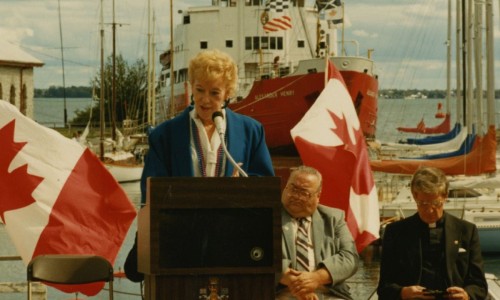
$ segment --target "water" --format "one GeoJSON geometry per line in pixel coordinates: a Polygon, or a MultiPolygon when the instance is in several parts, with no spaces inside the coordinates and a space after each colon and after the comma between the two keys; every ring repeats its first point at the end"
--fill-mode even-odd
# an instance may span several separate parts
{"type": "MultiPolygon", "coordinates": [[[[395,129],[399,126],[406,127],[415,127],[419,121],[423,118],[427,127],[432,127],[437,125],[442,122],[442,119],[437,119],[433,116],[437,111],[437,105],[440,101],[443,105],[443,113],[446,105],[444,100],[430,99],[423,100],[419,99],[408,100],[396,99],[379,99],[379,112],[377,126],[377,138],[383,141],[394,142],[404,137],[409,137],[419,135],[417,134],[400,133],[395,129]]],[[[64,100],[61,98],[34,98],[34,118],[38,122],[49,127],[64,127],[64,100]]],[[[90,98],[67,98],[66,103],[69,122],[75,115],[76,110],[83,110],[91,105],[92,102],[90,98]]],[[[496,99],[496,127],[500,129],[500,99],[496,99]]],[[[456,110],[453,102],[450,109],[451,113],[451,124],[454,124],[456,120],[456,110]]]]}
{"type": "MultiPolygon", "coordinates": [[[[428,127],[435,126],[442,120],[433,118],[437,108],[438,100],[397,100],[379,99],[379,119],[377,129],[377,138],[384,141],[396,141],[401,138],[413,135],[398,133],[395,127],[402,126],[414,127],[423,116],[428,127]],[[410,113],[402,113],[403,109],[410,113]]],[[[367,299],[374,291],[377,285],[380,259],[380,248],[371,245],[361,254],[359,271],[353,277],[348,280],[354,299],[367,299]]],[[[64,121],[63,112],[63,99],[48,99],[36,98],[35,103],[35,118],[39,123],[49,126],[53,123],[57,126],[63,126],[64,121]]],[[[0,266],[3,270],[0,274],[0,282],[24,282],[26,278],[25,267],[21,261],[6,262],[0,261],[0,266]]],[[[140,286],[125,279],[116,279],[115,284],[115,299],[122,300],[140,299],[139,294],[140,286]]],[[[127,254],[132,245],[137,225],[134,221],[115,262],[115,270],[122,268],[127,254]]],[[[11,256],[17,254],[4,229],[3,225],[0,225],[0,240],[3,244],[0,248],[0,256],[11,256]]],[[[486,272],[493,273],[500,278],[500,255],[484,255],[486,272]]],[[[90,105],[90,99],[67,99],[68,121],[72,118],[76,109],[84,109],[90,105]]],[[[139,183],[127,183],[121,185],[137,208],[140,201],[139,183]]],[[[26,299],[25,293],[10,293],[8,294],[0,294],[1,299],[9,300],[26,299]]],[[[72,297],[49,288],[49,299],[68,299],[72,297]]],[[[97,299],[104,299],[107,295],[106,291],[99,293],[97,299]]],[[[497,99],[497,107],[500,107],[500,101],[497,99]]]]}
{"type": "MultiPolygon", "coordinates": [[[[419,99],[408,100],[394,99],[379,99],[378,106],[379,111],[378,116],[376,136],[379,140],[387,142],[396,142],[404,138],[413,137],[421,137],[423,134],[413,133],[405,133],[397,131],[397,127],[416,127],[419,121],[423,118],[427,127],[433,127],[441,123],[443,119],[439,119],[435,118],[438,103],[443,103],[443,112],[446,112],[446,105],[444,100],[432,99],[427,99],[423,100],[419,99]]],[[[500,99],[496,99],[496,129],[500,128],[500,99]]],[[[452,100],[450,104],[451,120],[452,127],[456,122],[456,107],[452,100]]],[[[485,115],[484,120],[487,120],[485,115]]]]}
{"type": "MultiPolygon", "coordinates": [[[[64,127],[64,98],[34,98],[34,119],[39,123],[48,127],[54,128],[55,127],[64,127]]],[[[76,115],[76,110],[84,110],[91,106],[92,102],[91,98],[66,98],[66,108],[68,121],[71,121],[76,115]]]]}

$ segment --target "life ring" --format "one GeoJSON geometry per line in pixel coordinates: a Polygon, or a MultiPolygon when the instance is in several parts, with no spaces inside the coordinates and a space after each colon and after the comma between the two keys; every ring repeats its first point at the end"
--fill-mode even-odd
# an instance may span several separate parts
{"type": "Polygon", "coordinates": [[[269,20],[269,16],[267,12],[265,10],[261,15],[260,20],[262,25],[268,24],[267,23],[269,20]]]}

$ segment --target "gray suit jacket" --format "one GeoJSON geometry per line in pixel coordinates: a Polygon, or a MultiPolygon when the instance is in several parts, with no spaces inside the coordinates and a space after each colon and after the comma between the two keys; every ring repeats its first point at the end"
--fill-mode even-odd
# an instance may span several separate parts
{"type": "MultiPolygon", "coordinates": [[[[332,283],[325,287],[334,296],[345,299],[352,299],[349,291],[349,287],[344,281],[350,277],[357,271],[359,258],[354,241],[344,219],[344,212],[338,209],[320,205],[312,216],[312,238],[314,246],[314,255],[317,268],[322,267],[326,268],[332,277],[332,283]]],[[[296,262],[295,235],[292,217],[283,208],[282,213],[282,268],[282,273],[289,268],[296,269],[296,262]]],[[[285,287],[279,284],[278,291],[285,287]]],[[[280,279],[283,274],[279,274],[280,279]]]]}

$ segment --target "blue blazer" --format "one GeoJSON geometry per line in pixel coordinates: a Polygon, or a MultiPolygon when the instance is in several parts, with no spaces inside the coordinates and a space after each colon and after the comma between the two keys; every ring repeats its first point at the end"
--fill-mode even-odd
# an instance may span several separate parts
{"type": "MultiPolygon", "coordinates": [[[[142,203],[145,204],[146,186],[147,177],[194,177],[190,146],[190,111],[194,108],[190,106],[176,117],[161,124],[152,131],[149,137],[149,150],[145,160],[145,165],[141,180],[142,203]]],[[[269,151],[265,142],[264,128],[260,123],[250,117],[238,114],[226,108],[226,124],[227,149],[235,161],[243,163],[242,168],[249,176],[275,176],[269,151]]],[[[232,176],[234,166],[227,161],[225,169],[225,176],[232,176]]]]}
{"type": "MultiPolygon", "coordinates": [[[[419,228],[422,222],[417,213],[412,216],[388,225],[384,231],[379,283],[377,292],[380,299],[400,299],[401,289],[406,286],[419,285],[422,268],[422,255],[419,228]]],[[[471,223],[460,219],[445,212],[444,217],[445,256],[446,260],[447,280],[451,286],[458,286],[464,288],[472,299],[486,299],[487,293],[487,283],[485,277],[477,227],[471,223]]]]}
{"type": "MultiPolygon", "coordinates": [[[[353,238],[344,219],[344,211],[322,205],[318,205],[317,209],[312,216],[312,239],[314,246],[314,251],[315,261],[317,266],[326,268],[331,275],[332,279],[332,283],[324,288],[328,289],[331,295],[344,299],[352,299],[350,294],[348,285],[344,281],[354,275],[358,268],[359,258],[353,238]]],[[[289,268],[296,269],[295,233],[292,218],[285,209],[282,212],[282,264],[283,272],[289,268]]],[[[284,288],[284,286],[278,285],[278,293],[280,288],[284,288]]],[[[280,279],[283,274],[279,274],[280,279]]]]}

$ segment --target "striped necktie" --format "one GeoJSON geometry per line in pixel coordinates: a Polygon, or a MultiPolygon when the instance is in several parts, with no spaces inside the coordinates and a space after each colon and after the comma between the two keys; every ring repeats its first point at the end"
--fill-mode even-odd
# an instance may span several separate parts
{"type": "Polygon", "coordinates": [[[309,242],[307,224],[309,221],[305,218],[297,218],[298,224],[298,228],[296,238],[296,250],[297,270],[302,271],[309,271],[309,242]]]}

